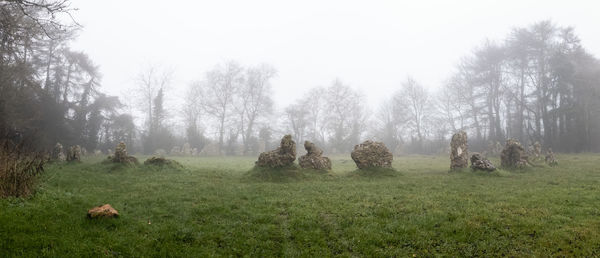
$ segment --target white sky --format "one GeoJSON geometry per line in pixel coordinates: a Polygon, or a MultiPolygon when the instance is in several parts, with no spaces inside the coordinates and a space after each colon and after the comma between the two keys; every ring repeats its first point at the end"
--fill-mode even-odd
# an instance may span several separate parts
{"type": "Polygon", "coordinates": [[[168,67],[174,71],[172,92],[179,97],[190,81],[202,78],[203,74],[216,64],[235,59],[243,65],[269,63],[278,70],[278,77],[273,83],[276,104],[281,109],[314,86],[328,85],[337,77],[354,88],[361,89],[367,96],[372,108],[376,107],[378,101],[397,89],[408,74],[429,88],[437,88],[452,72],[459,59],[488,38],[494,40],[503,39],[513,27],[522,27],[548,18],[560,26],[574,26],[586,49],[596,56],[600,56],[600,1],[570,1],[484,0],[456,1],[275,1],[260,0],[246,1],[221,0],[205,1],[105,0],[101,1],[73,0],[71,6],[79,8],[74,17],[84,28],[74,45],[75,49],[85,51],[102,68],[104,92],[122,97],[125,89],[134,87],[134,76],[145,66],[152,64],[168,67]]]}

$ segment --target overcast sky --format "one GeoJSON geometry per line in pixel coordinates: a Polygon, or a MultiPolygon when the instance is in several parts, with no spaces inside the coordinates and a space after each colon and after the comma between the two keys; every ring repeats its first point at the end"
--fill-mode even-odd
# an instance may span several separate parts
{"type": "Polygon", "coordinates": [[[286,1],[233,1],[229,0],[201,1],[105,0],[101,1],[73,0],[73,7],[79,8],[74,17],[84,27],[74,45],[74,49],[86,51],[101,68],[104,92],[122,96],[125,89],[134,87],[134,77],[145,65],[152,64],[170,68],[174,71],[172,94],[178,97],[190,81],[201,79],[204,73],[217,64],[230,60],[236,60],[243,65],[266,63],[273,65],[278,71],[278,78],[272,82],[277,107],[284,107],[314,86],[328,85],[336,78],[365,93],[372,108],[376,107],[378,101],[397,89],[402,81],[409,75],[431,89],[437,88],[449,77],[458,61],[486,39],[502,40],[512,28],[525,26],[548,18],[560,26],[574,26],[585,48],[595,55],[600,57],[600,4],[596,1],[537,1],[515,0],[494,1],[490,0],[454,1],[327,1],[320,0],[286,1]]]}

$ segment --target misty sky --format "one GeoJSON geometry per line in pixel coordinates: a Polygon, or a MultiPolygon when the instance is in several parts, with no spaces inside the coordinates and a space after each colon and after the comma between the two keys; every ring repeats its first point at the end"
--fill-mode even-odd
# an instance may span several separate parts
{"type": "MultiPolygon", "coordinates": [[[[328,85],[337,77],[354,88],[361,89],[367,96],[372,108],[376,107],[378,101],[397,89],[408,74],[432,90],[446,80],[461,57],[468,54],[487,38],[494,40],[502,40],[513,27],[521,27],[549,18],[559,26],[574,26],[584,47],[596,56],[600,56],[600,17],[597,13],[600,5],[597,1],[412,1],[190,1],[107,0],[103,1],[73,0],[73,7],[79,8],[74,17],[84,28],[73,47],[78,50],[84,50],[101,67],[103,91],[121,97],[127,88],[133,88],[135,74],[150,63],[174,70],[171,92],[178,97],[190,81],[201,79],[204,73],[216,64],[235,59],[243,65],[269,63],[278,70],[278,76],[273,82],[276,105],[281,109],[314,86],[328,85]]],[[[170,103],[178,102],[173,96],[170,103]]]]}

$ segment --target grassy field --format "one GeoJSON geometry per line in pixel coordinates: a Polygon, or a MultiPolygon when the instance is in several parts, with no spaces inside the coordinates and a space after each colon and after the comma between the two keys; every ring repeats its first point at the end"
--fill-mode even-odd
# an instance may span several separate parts
{"type": "Polygon", "coordinates": [[[448,173],[448,157],[395,157],[394,166],[398,171],[379,174],[359,172],[349,157],[333,158],[334,170],[330,173],[287,171],[285,176],[261,176],[251,171],[255,158],[175,158],[184,165],[183,170],[142,166],[131,168],[99,163],[101,158],[87,158],[82,164],[56,164],[49,166],[40,183],[38,192],[29,199],[0,199],[0,257],[34,257],[47,256],[60,257],[113,256],[118,257],[171,256],[195,257],[218,256],[319,256],[551,256],[600,256],[600,156],[591,154],[559,156],[560,167],[539,167],[518,171],[499,171],[492,173],[465,171],[448,173]],[[121,218],[92,220],[86,218],[86,209],[108,202],[120,212],[121,218]]]}

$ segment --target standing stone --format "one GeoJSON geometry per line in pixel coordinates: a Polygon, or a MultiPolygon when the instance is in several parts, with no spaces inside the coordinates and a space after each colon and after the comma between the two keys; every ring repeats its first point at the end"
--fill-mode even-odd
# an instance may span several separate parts
{"type": "Polygon", "coordinates": [[[320,170],[331,170],[331,162],[329,158],[320,156],[324,152],[313,143],[309,141],[305,141],[304,146],[307,152],[308,153],[302,156],[298,159],[300,167],[304,168],[320,170]]]}
{"type": "Polygon", "coordinates": [[[127,154],[126,145],[124,142],[120,142],[116,147],[115,150],[114,159],[112,159],[116,162],[122,163],[123,162],[126,160],[128,155],[127,154]]]}
{"type": "Polygon", "coordinates": [[[70,147],[67,157],[67,161],[74,162],[76,161],[77,162],[81,161],[81,148],[79,145],[75,145],[70,147]]]}
{"type": "Polygon", "coordinates": [[[450,158],[451,164],[450,168],[453,170],[456,169],[460,169],[467,168],[469,160],[468,153],[468,149],[467,134],[463,131],[459,131],[453,135],[450,145],[451,145],[451,149],[450,158]]]}
{"type": "Polygon", "coordinates": [[[125,142],[121,142],[116,146],[115,150],[114,157],[112,157],[112,161],[115,163],[122,163],[126,164],[133,163],[137,164],[138,162],[136,158],[132,156],[128,156],[125,142]]]}
{"type": "Polygon", "coordinates": [[[63,147],[58,141],[54,147],[52,154],[52,160],[59,161],[65,161],[66,159],[66,158],[63,151],[63,147]]]}
{"type": "Polygon", "coordinates": [[[539,141],[537,141],[533,144],[532,151],[531,155],[534,161],[541,160],[542,150],[541,143],[540,145],[539,141]]]}
{"type": "Polygon", "coordinates": [[[491,172],[497,169],[494,166],[490,161],[479,154],[478,153],[474,153],[471,157],[471,168],[474,170],[481,170],[491,172]]]}
{"type": "Polygon", "coordinates": [[[220,155],[220,153],[218,145],[215,143],[210,143],[206,145],[205,145],[200,152],[199,155],[206,156],[215,156],[220,155]]]}
{"type": "Polygon", "coordinates": [[[167,155],[166,151],[164,149],[160,148],[158,149],[156,149],[154,153],[155,156],[163,157],[167,155]]]}
{"type": "Polygon", "coordinates": [[[549,148],[545,157],[545,162],[550,166],[556,166],[558,165],[558,161],[557,161],[553,152],[551,148],[549,148]]]}
{"type": "Polygon", "coordinates": [[[500,154],[502,150],[502,146],[500,142],[496,141],[490,141],[488,145],[488,149],[487,150],[489,151],[490,155],[494,155],[495,156],[500,154]]]}
{"type": "Polygon", "coordinates": [[[388,149],[382,142],[375,142],[368,140],[355,146],[353,152],[352,150],[351,156],[354,161],[359,169],[371,168],[375,167],[388,168],[392,168],[393,155],[388,149]]]}
{"type": "Polygon", "coordinates": [[[494,155],[499,155],[501,152],[503,148],[501,143],[498,141],[496,141],[496,145],[494,149],[494,155]]]}
{"type": "Polygon", "coordinates": [[[192,149],[191,151],[191,147],[189,143],[184,143],[184,146],[183,144],[181,151],[182,149],[182,154],[186,156],[187,156],[191,155],[192,149]]]}
{"type": "Polygon", "coordinates": [[[281,167],[291,166],[296,158],[296,144],[292,139],[291,135],[285,135],[282,139],[280,145],[277,149],[271,151],[260,153],[258,160],[255,164],[260,167],[280,168],[281,167]]]}
{"type": "Polygon", "coordinates": [[[179,146],[176,146],[172,147],[172,148],[170,152],[171,155],[180,155],[181,153],[181,148],[179,146]]]}
{"type": "Polygon", "coordinates": [[[507,168],[521,168],[526,167],[529,162],[528,157],[524,149],[518,140],[514,139],[508,139],[504,148],[501,153],[501,166],[507,168]]]}

